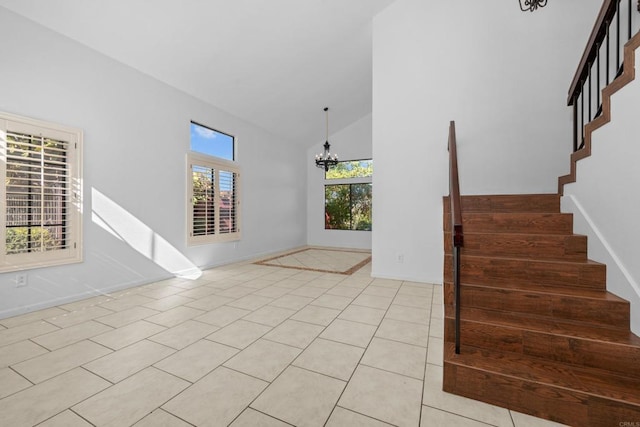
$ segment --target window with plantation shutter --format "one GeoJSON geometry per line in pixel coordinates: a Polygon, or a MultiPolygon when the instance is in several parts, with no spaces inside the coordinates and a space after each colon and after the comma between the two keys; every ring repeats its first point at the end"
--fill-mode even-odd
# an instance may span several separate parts
{"type": "Polygon", "coordinates": [[[5,243],[0,258],[0,271],[11,271],[81,261],[80,184],[82,132],[78,130],[26,118],[0,113],[0,173],[4,178],[4,194],[2,202],[1,234],[5,243]]]}
{"type": "Polygon", "coordinates": [[[188,227],[189,233],[188,240],[189,244],[200,244],[238,240],[240,239],[239,190],[239,184],[240,176],[239,169],[234,163],[213,157],[195,153],[189,153],[187,157],[188,161],[188,193],[190,197],[188,204],[188,227]]]}

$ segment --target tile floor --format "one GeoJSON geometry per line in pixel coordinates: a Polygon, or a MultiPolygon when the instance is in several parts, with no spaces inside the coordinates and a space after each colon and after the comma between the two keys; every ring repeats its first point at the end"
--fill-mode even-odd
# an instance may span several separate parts
{"type": "Polygon", "coordinates": [[[198,280],[173,279],[0,320],[0,424],[13,427],[26,426],[281,426],[506,426],[515,427],[556,425],[542,420],[442,392],[442,291],[441,286],[370,278],[370,263],[349,276],[242,263],[209,270],[198,280]]]}

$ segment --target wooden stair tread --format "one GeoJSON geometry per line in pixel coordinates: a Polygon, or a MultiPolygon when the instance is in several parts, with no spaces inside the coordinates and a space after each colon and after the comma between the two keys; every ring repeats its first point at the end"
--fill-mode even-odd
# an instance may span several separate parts
{"type": "Polygon", "coordinates": [[[445,363],[451,363],[524,380],[575,391],[598,397],[603,397],[628,404],[636,405],[640,411],[640,384],[640,379],[627,377],[601,370],[572,366],[566,364],[513,353],[497,351],[466,346],[461,346],[461,354],[455,354],[453,343],[445,343],[445,363]]]}
{"type": "MultiPolygon", "coordinates": [[[[553,234],[570,235],[573,231],[573,215],[568,213],[522,212],[467,212],[463,211],[462,216],[463,228],[465,233],[478,232],[513,233],[538,234],[553,234]]],[[[445,210],[444,215],[444,231],[450,231],[448,220],[449,213],[445,210]]]]}
{"type": "MultiPolygon", "coordinates": [[[[527,331],[541,332],[566,337],[572,337],[621,345],[636,346],[640,347],[640,338],[627,329],[621,328],[614,328],[582,322],[551,320],[543,317],[480,309],[461,307],[461,318],[466,322],[473,322],[489,324],[496,326],[527,331]]],[[[445,318],[454,319],[451,315],[445,307],[445,318]]]]}
{"type": "MultiPolygon", "coordinates": [[[[548,294],[561,296],[617,302],[622,302],[627,303],[628,301],[612,293],[605,290],[598,290],[576,287],[566,287],[535,284],[503,283],[494,285],[480,284],[469,282],[463,282],[460,286],[470,286],[482,288],[499,289],[527,292],[527,293],[548,294]]],[[[445,284],[453,285],[453,282],[445,280],[445,284]]]]}
{"type": "Polygon", "coordinates": [[[519,211],[536,212],[559,212],[560,206],[560,199],[558,194],[545,194],[525,195],[509,194],[507,195],[469,195],[461,196],[461,208],[463,212],[482,212],[486,211],[499,212],[515,212],[519,211]]]}
{"type": "MultiPolygon", "coordinates": [[[[546,234],[502,233],[466,232],[464,236],[463,254],[467,255],[504,257],[508,256],[512,258],[531,258],[535,255],[539,259],[583,261],[587,259],[587,236],[572,234],[546,234]]],[[[452,245],[451,233],[445,231],[445,253],[450,254],[452,250],[452,245]]]]}

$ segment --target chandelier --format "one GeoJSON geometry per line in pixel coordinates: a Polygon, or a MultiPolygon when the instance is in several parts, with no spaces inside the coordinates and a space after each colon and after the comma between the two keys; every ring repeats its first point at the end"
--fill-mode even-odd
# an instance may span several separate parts
{"type": "Polygon", "coordinates": [[[532,12],[539,8],[543,7],[547,5],[547,0],[519,0],[520,7],[522,11],[528,11],[532,12]]]}
{"type": "Polygon", "coordinates": [[[325,107],[324,110],[326,114],[326,141],[323,146],[324,148],[324,152],[315,156],[315,163],[318,168],[321,168],[327,171],[331,168],[337,165],[338,161],[338,156],[334,153],[330,153],[330,145],[328,141],[329,128],[328,119],[328,107],[325,107]]]}

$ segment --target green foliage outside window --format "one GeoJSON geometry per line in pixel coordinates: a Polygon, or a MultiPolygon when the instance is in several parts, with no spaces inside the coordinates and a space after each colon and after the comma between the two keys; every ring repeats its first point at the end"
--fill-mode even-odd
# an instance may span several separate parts
{"type": "Polygon", "coordinates": [[[372,224],[371,218],[372,208],[372,184],[368,183],[361,184],[347,184],[325,185],[325,229],[352,230],[365,230],[370,231],[372,224]]]}
{"type": "Polygon", "coordinates": [[[334,167],[325,173],[325,180],[334,179],[357,178],[369,177],[373,175],[373,161],[369,159],[367,160],[345,161],[341,161],[334,167]]]}

